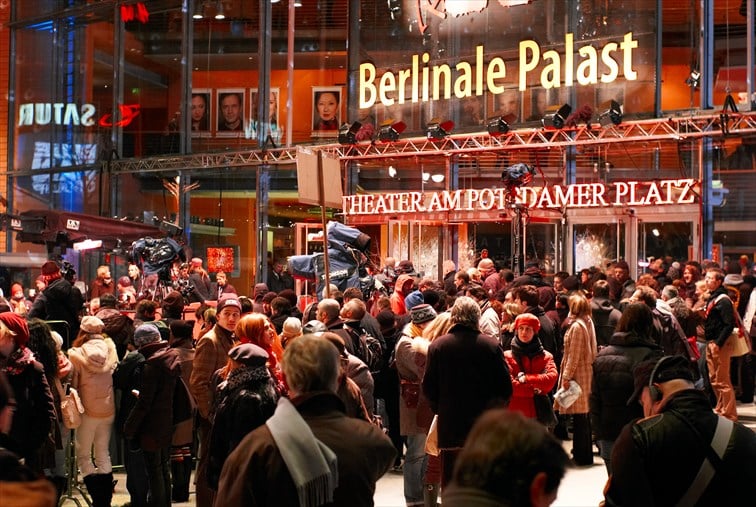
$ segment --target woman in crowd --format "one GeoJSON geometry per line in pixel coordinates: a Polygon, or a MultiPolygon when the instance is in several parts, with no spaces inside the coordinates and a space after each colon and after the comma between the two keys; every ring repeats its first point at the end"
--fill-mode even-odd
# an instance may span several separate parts
{"type": "Polygon", "coordinates": [[[283,354],[283,348],[272,324],[266,316],[258,313],[252,313],[243,316],[239,321],[235,329],[235,335],[237,340],[241,343],[251,343],[260,347],[268,353],[268,368],[270,369],[271,375],[276,382],[279,395],[284,392],[283,376],[279,361],[283,354]]]}
{"type": "MultiPolygon", "coordinates": [[[[425,506],[435,506],[440,489],[441,479],[441,462],[439,454],[427,454],[427,465],[423,481],[424,485],[424,494],[425,506]]],[[[453,325],[450,312],[446,311],[439,314],[423,331],[423,337],[427,339],[428,345],[437,338],[448,333],[453,325]]],[[[427,360],[427,347],[424,354],[427,360]]]]}
{"type": "Polygon", "coordinates": [[[426,466],[425,442],[433,417],[429,402],[423,393],[421,384],[425,370],[429,341],[423,335],[424,331],[438,315],[429,304],[419,304],[410,309],[410,321],[404,328],[395,348],[395,363],[400,379],[400,434],[406,438],[406,451],[403,471],[404,481],[404,493],[407,506],[424,505],[424,477],[426,466]]]}
{"type": "Polygon", "coordinates": [[[86,316],[81,320],[80,329],[72,348],[68,352],[73,368],[72,386],[78,390],[85,411],[82,415],[82,422],[76,433],[76,449],[78,466],[93,502],[93,507],[110,506],[113,489],[113,479],[109,445],[115,414],[112,374],[118,363],[116,348],[112,340],[102,335],[104,324],[98,317],[86,316]]]}
{"type": "MultiPolygon", "coordinates": [[[[172,493],[171,497],[174,502],[186,502],[189,498],[189,487],[192,468],[193,430],[193,420],[189,419],[176,425],[173,435],[171,447],[172,493]]],[[[181,377],[188,386],[192,370],[194,356],[195,352],[192,339],[193,325],[192,321],[174,320],[169,324],[170,334],[169,346],[177,351],[181,367],[181,377]]]]}
{"type": "Polygon", "coordinates": [[[0,499],[4,505],[18,506],[52,507],[57,505],[55,491],[51,483],[37,472],[21,461],[18,455],[7,449],[7,438],[10,433],[14,417],[14,410],[17,406],[13,391],[4,373],[0,370],[0,499]]]}
{"type": "Polygon", "coordinates": [[[275,387],[275,382],[266,366],[269,357],[267,352],[260,347],[251,343],[245,343],[233,347],[229,352],[229,373],[225,381],[219,386],[217,407],[210,435],[210,453],[208,469],[208,479],[212,489],[217,489],[221,471],[227,457],[250,431],[265,423],[275,410],[278,398],[275,387]]]}
{"type": "Polygon", "coordinates": [[[37,473],[42,473],[44,465],[38,457],[49,437],[50,430],[57,419],[55,411],[54,400],[44,372],[44,368],[28,345],[30,337],[26,321],[20,316],[11,312],[2,312],[0,316],[0,371],[4,372],[15,396],[15,415],[4,445],[24,460],[26,464],[37,473]]]}
{"type": "Polygon", "coordinates": [[[648,359],[657,359],[662,356],[661,347],[655,343],[652,336],[654,323],[652,312],[644,302],[630,303],[623,312],[616,330],[611,337],[608,345],[599,352],[593,365],[593,375],[590,399],[590,412],[591,426],[608,473],[612,473],[611,454],[614,443],[623,427],[628,423],[643,416],[642,406],[637,403],[627,403],[634,390],[634,378],[633,371],[636,365],[648,359]]]}
{"type": "Polygon", "coordinates": [[[591,317],[591,310],[590,303],[582,292],[576,292],[568,297],[569,317],[569,323],[564,338],[564,348],[560,371],[559,386],[567,390],[570,386],[570,381],[575,381],[580,387],[582,391],[577,400],[568,407],[562,407],[555,403],[554,409],[565,415],[572,415],[574,432],[572,453],[574,462],[579,466],[588,466],[593,464],[592,437],[589,416],[589,399],[591,391],[593,368],[593,362],[597,353],[597,345],[594,327],[591,317]]]}
{"type": "Polygon", "coordinates": [[[68,431],[61,427],[62,415],[60,411],[61,397],[65,394],[59,378],[59,369],[58,352],[56,343],[52,336],[50,328],[44,321],[35,318],[28,321],[29,333],[30,337],[28,347],[34,354],[36,359],[43,365],[45,376],[53,397],[56,419],[51,426],[50,437],[42,447],[39,454],[39,463],[54,483],[59,493],[65,489],[66,483],[66,471],[63,457],[64,439],[67,444],[67,437],[68,431]]]}
{"type": "Polygon", "coordinates": [[[536,418],[534,396],[538,394],[547,395],[553,388],[556,383],[558,375],[557,368],[552,354],[544,349],[537,335],[540,328],[540,322],[534,314],[524,313],[517,316],[514,323],[516,334],[511,343],[511,350],[506,350],[504,354],[510,374],[513,388],[513,394],[508,407],[512,410],[518,411],[531,418],[536,418]]]}
{"type": "Polygon", "coordinates": [[[516,317],[522,313],[523,309],[520,304],[512,302],[504,302],[501,314],[501,342],[503,350],[509,350],[511,347],[511,343],[515,336],[516,335],[515,322],[516,317]]]}

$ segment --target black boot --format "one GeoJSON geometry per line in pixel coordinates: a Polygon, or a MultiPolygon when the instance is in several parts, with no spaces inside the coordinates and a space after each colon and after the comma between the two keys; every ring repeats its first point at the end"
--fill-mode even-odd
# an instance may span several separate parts
{"type": "Polygon", "coordinates": [[[111,507],[111,503],[114,485],[112,472],[107,474],[92,474],[84,477],[84,482],[87,487],[87,490],[92,500],[92,507],[111,507]]]}
{"type": "Polygon", "coordinates": [[[424,507],[435,507],[438,505],[437,500],[438,500],[439,486],[438,484],[433,484],[429,483],[424,485],[424,507]]]}
{"type": "Polygon", "coordinates": [[[172,475],[172,501],[177,503],[189,501],[189,489],[192,466],[192,462],[191,455],[190,455],[180,460],[171,461],[172,475]]]}
{"type": "Polygon", "coordinates": [[[56,499],[57,497],[56,506],[63,494],[67,492],[68,479],[63,476],[53,476],[48,479],[53,483],[56,490],[56,499]]]}

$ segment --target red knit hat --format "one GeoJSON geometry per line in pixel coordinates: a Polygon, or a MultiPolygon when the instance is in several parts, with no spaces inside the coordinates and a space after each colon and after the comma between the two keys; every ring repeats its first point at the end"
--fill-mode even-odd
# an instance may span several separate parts
{"type": "Polygon", "coordinates": [[[61,278],[60,268],[56,262],[52,261],[46,261],[42,266],[41,271],[43,280],[47,283],[56,279],[61,278]]]}
{"type": "Polygon", "coordinates": [[[15,334],[14,341],[18,347],[25,347],[29,340],[29,329],[26,320],[22,317],[13,312],[4,312],[0,314],[0,321],[11,331],[15,334]]]}
{"type": "Polygon", "coordinates": [[[540,322],[536,316],[532,314],[528,313],[524,313],[517,316],[514,323],[514,328],[517,329],[522,325],[526,325],[532,328],[536,334],[540,329],[540,322]]]}

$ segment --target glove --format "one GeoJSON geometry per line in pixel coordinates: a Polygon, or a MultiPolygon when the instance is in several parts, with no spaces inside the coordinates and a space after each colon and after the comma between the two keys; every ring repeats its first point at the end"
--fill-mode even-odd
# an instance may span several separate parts
{"type": "Polygon", "coordinates": [[[523,383],[527,382],[526,381],[526,377],[524,372],[519,372],[517,376],[517,378],[518,382],[523,383]]]}

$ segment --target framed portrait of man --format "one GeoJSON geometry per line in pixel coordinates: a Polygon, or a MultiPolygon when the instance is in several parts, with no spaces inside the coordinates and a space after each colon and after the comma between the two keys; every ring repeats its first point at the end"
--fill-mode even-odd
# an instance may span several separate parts
{"type": "Polygon", "coordinates": [[[216,130],[218,136],[233,136],[240,135],[244,132],[245,118],[245,90],[240,88],[238,89],[217,89],[217,99],[216,130]]]}
{"type": "Polygon", "coordinates": [[[341,87],[312,87],[312,137],[337,137],[339,128],[341,123],[343,102],[343,91],[341,87]]]}
{"type": "Polygon", "coordinates": [[[192,89],[190,109],[191,113],[191,132],[193,137],[209,136],[210,128],[210,119],[212,118],[211,93],[211,89],[192,89]]]}
{"type": "MultiPolygon", "coordinates": [[[[270,89],[269,101],[268,124],[268,134],[275,145],[279,145],[282,139],[283,130],[279,115],[280,99],[280,90],[277,86],[270,89]]],[[[257,88],[250,88],[250,110],[248,136],[251,140],[257,140],[258,136],[258,131],[257,127],[258,123],[259,92],[257,88]]]]}

